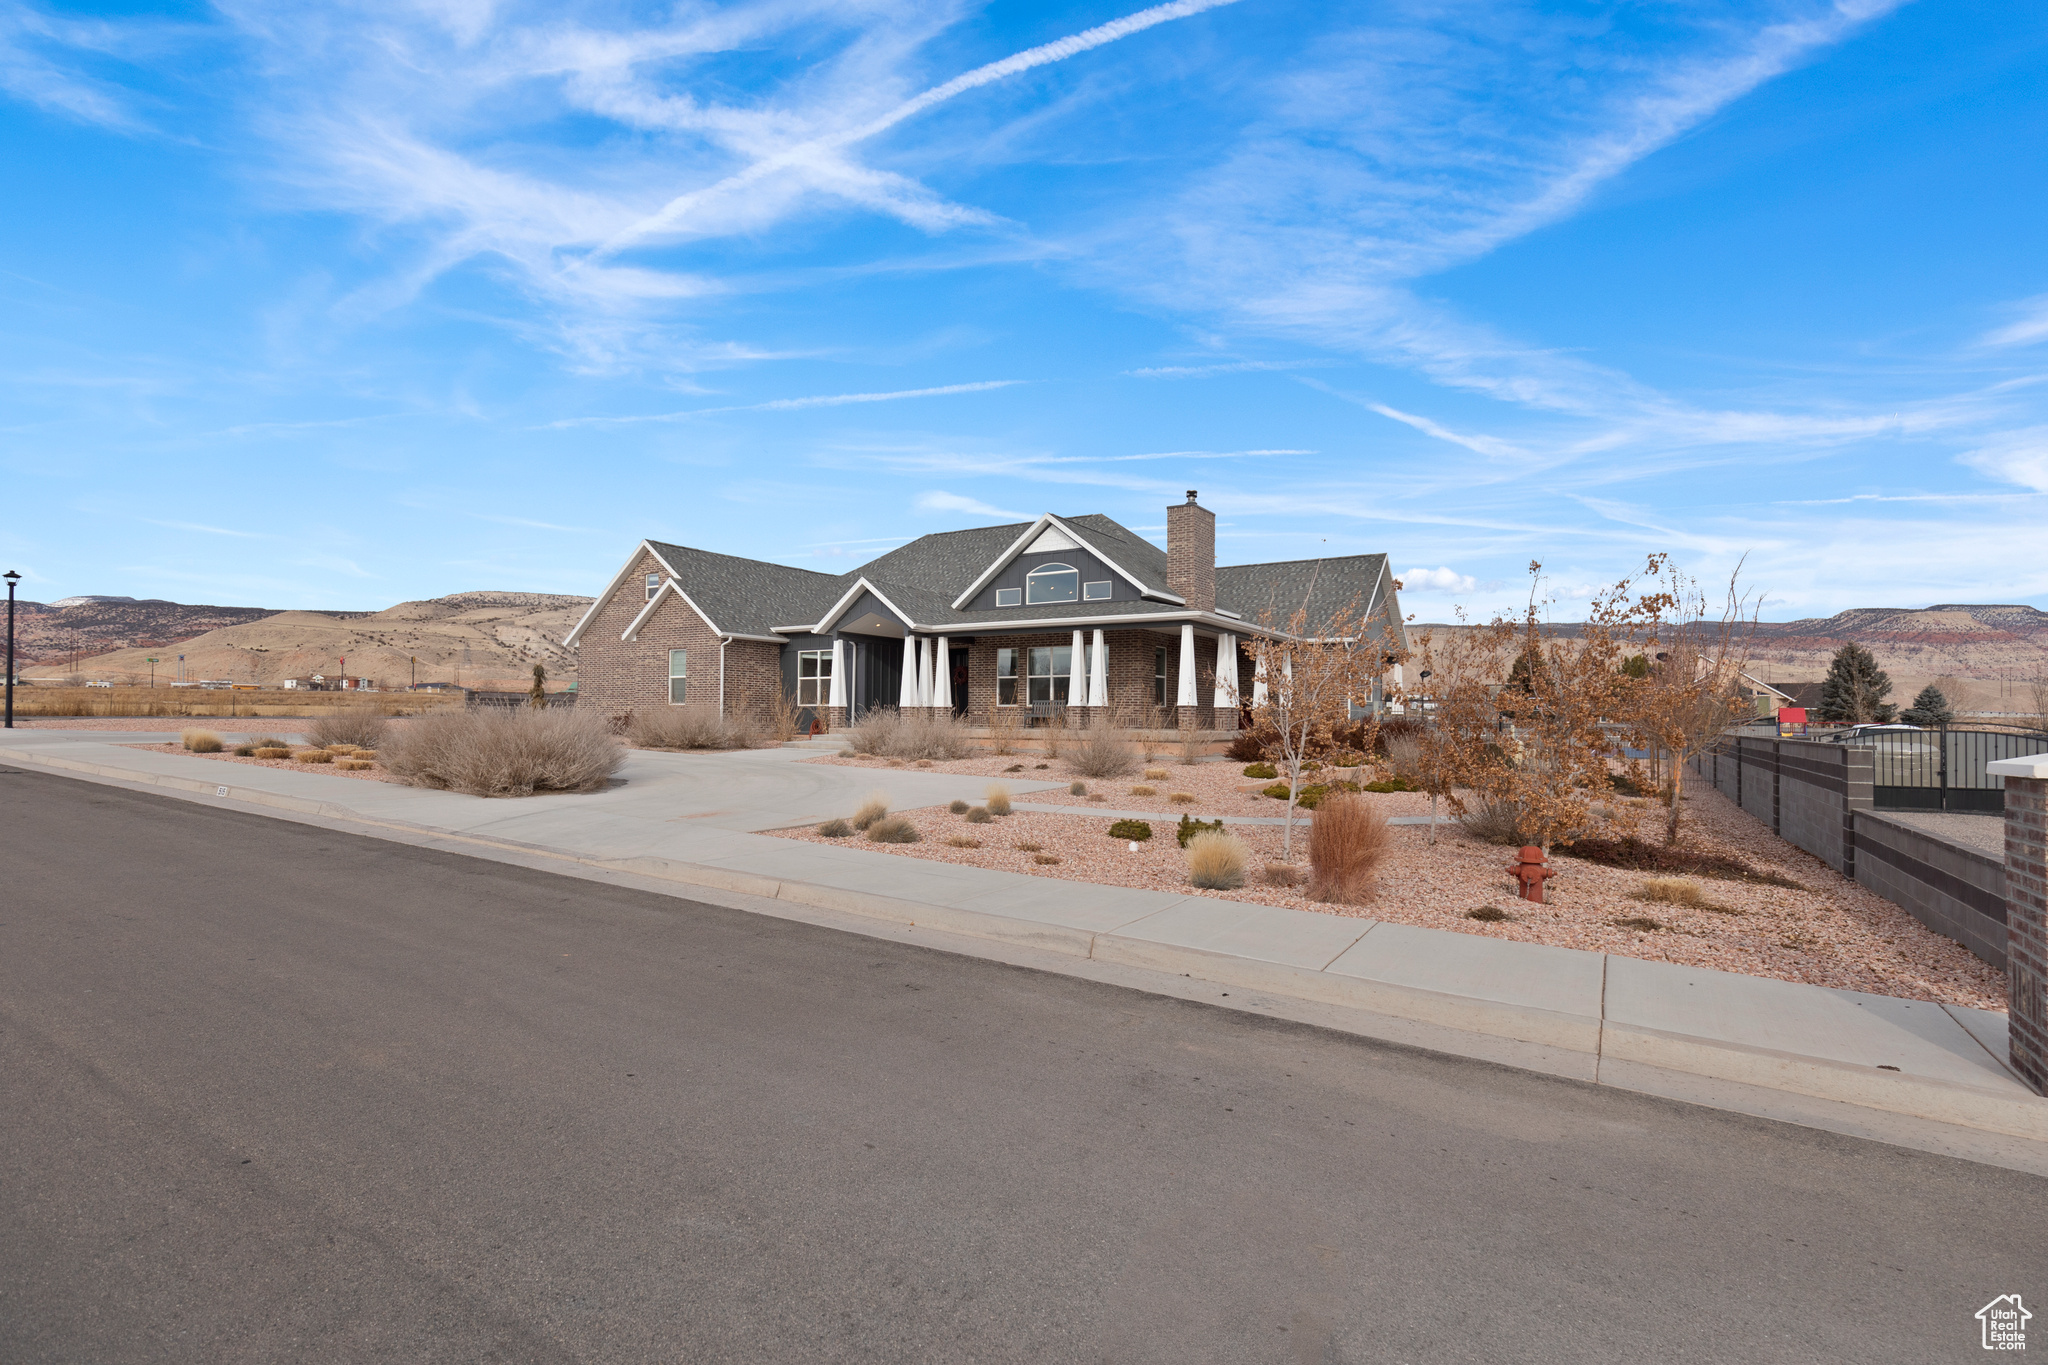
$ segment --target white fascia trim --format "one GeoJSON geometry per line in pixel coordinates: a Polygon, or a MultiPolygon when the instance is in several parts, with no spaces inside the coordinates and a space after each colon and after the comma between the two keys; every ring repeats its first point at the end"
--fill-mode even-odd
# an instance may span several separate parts
{"type": "Polygon", "coordinates": [[[987,583],[1023,552],[1042,530],[1048,526],[1056,527],[1139,591],[1143,597],[1185,605],[1183,597],[1148,586],[1099,549],[1085,534],[1047,512],[1037,520],[976,579],[972,585],[951,604],[953,610],[963,610],[987,583]]]}
{"type": "Polygon", "coordinates": [[[860,578],[815,625],[792,628],[778,628],[813,634],[825,634],[857,599],[862,592],[872,593],[904,623],[907,634],[918,629],[912,618],[885,595],[881,590],[864,578],[860,578]]]}
{"type": "Polygon", "coordinates": [[[1196,610],[1133,616],[1132,615],[1025,619],[952,624],[946,628],[954,635],[998,634],[1008,630],[1055,628],[1149,629],[1188,622],[1242,638],[1249,638],[1248,632],[1278,639],[1291,639],[1285,632],[1196,610]]]}
{"type": "Polygon", "coordinates": [[[690,597],[677,584],[674,577],[666,578],[654,597],[648,601],[620,637],[622,641],[633,641],[646,622],[664,598],[672,592],[687,604],[715,634],[726,635],[690,597]]]}
{"type": "Polygon", "coordinates": [[[643,540],[604,590],[600,593],[584,616],[564,638],[564,647],[575,648],[584,631],[610,599],[622,586],[643,551],[652,556],[673,577],[674,569],[652,546],[652,541],[643,540]]]}

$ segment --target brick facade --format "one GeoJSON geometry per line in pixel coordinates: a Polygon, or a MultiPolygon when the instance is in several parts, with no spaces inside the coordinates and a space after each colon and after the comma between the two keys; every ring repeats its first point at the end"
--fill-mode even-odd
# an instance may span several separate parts
{"type": "Polygon", "coordinates": [[[2048,1095],[2048,925],[2048,779],[2009,777],[2005,778],[2005,849],[2009,999],[2009,1047],[2012,1067],[2037,1091],[2048,1095]]]}
{"type": "MultiPolygon", "coordinates": [[[[668,663],[671,649],[687,649],[689,675],[686,706],[717,710],[719,700],[721,640],[700,615],[673,593],[664,599],[633,641],[622,640],[620,636],[645,607],[644,575],[662,571],[659,562],[643,550],[621,589],[601,607],[580,638],[578,652],[578,707],[608,718],[632,714],[634,710],[669,706],[668,663]]],[[[777,646],[736,640],[727,650],[736,652],[745,647],[768,651],[772,669],[777,646]]],[[[725,662],[729,673],[734,660],[730,651],[725,662]]]]}
{"type": "MultiPolygon", "coordinates": [[[[1105,666],[1109,722],[1125,726],[1151,728],[1235,729],[1236,712],[1226,707],[1220,715],[1212,705],[1217,642],[1213,637],[1196,636],[1198,706],[1185,709],[1177,706],[1180,653],[1179,634],[1145,630],[1112,630],[1104,632],[1107,655],[1105,666]],[[1166,650],[1167,676],[1165,706],[1154,704],[1156,649],[1166,650]]],[[[998,649],[1071,644],[1071,634],[978,635],[969,650],[969,708],[966,718],[971,725],[986,725],[997,696],[996,656],[998,649]]],[[[1096,719],[1090,707],[1078,706],[1068,714],[1070,723],[1087,723],[1096,719]]],[[[1019,696],[1027,694],[1024,679],[1020,673],[1019,696]]],[[[1092,629],[1083,632],[1084,642],[1092,642],[1092,629]]]]}

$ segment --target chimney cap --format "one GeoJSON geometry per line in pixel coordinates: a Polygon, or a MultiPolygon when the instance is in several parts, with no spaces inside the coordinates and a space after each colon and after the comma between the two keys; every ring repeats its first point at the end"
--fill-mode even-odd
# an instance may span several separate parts
{"type": "Polygon", "coordinates": [[[1187,502],[1191,504],[1195,503],[1197,499],[1197,490],[1189,489],[1187,492],[1187,502]]]}

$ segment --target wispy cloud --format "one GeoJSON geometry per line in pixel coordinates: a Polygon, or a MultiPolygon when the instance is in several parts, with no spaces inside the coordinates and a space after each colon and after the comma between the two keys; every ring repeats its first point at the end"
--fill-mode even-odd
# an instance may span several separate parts
{"type": "Polygon", "coordinates": [[[2019,302],[2012,310],[2019,315],[2012,321],[1985,334],[1981,339],[1981,345],[1998,348],[2030,345],[2048,340],[2048,295],[2039,295],[2019,302]]]}
{"type": "Polygon", "coordinates": [[[996,508],[974,498],[943,491],[934,490],[919,494],[914,505],[920,510],[957,512],[973,516],[1011,521],[1030,519],[1031,514],[996,508]]]}
{"type": "Polygon", "coordinates": [[[277,539],[274,535],[250,532],[180,521],[158,520],[143,518],[144,523],[174,530],[244,539],[277,539]]]}
{"type": "Polygon", "coordinates": [[[1344,363],[1337,360],[1324,358],[1283,361],[1244,361],[1192,366],[1151,367],[1123,371],[1128,377],[1167,379],[1199,378],[1222,374],[1261,372],[1283,372],[1304,369],[1333,367],[1344,363]]]}
{"type": "Polygon", "coordinates": [[[651,422],[671,422],[698,416],[736,412],[797,410],[953,395],[1006,388],[1025,382],[1018,380],[984,381],[911,390],[812,396],[772,400],[759,403],[708,407],[661,414],[609,417],[593,417],[566,419],[547,424],[549,428],[628,425],[651,422]]]}

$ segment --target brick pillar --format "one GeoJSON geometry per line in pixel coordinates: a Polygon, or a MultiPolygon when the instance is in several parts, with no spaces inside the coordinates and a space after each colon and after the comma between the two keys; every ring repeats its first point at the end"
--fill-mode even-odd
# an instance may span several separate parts
{"type": "Polygon", "coordinates": [[[848,708],[841,706],[835,707],[816,708],[817,716],[828,732],[843,731],[848,725],[847,716],[848,708]]]}
{"type": "Polygon", "coordinates": [[[2048,757],[2032,756],[1989,764],[1990,771],[2005,778],[2005,850],[2009,993],[2009,1049],[2012,1068],[2040,1093],[2048,1094],[2048,951],[2048,757]],[[2012,769],[2024,769],[2039,775],[2015,776],[2012,769]]]}

